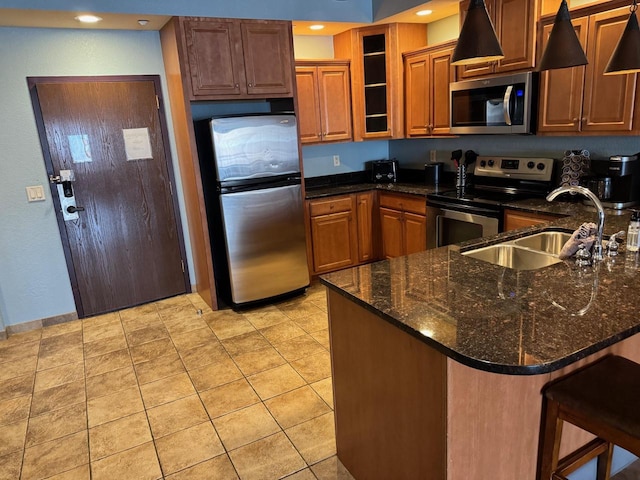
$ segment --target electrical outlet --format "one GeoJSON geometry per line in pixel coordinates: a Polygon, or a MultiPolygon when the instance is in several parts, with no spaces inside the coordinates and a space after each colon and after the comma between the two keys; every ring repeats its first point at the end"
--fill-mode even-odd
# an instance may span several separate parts
{"type": "Polygon", "coordinates": [[[430,150],[429,154],[430,160],[431,163],[436,162],[437,158],[437,154],[436,150],[430,150]]]}
{"type": "Polygon", "coordinates": [[[333,164],[336,168],[337,167],[341,165],[340,160],[340,156],[338,155],[333,155],[333,164]]]}

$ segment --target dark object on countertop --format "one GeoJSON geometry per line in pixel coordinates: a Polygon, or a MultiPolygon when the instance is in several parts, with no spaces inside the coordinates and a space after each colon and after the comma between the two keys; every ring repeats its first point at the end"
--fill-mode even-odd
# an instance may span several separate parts
{"type": "Polygon", "coordinates": [[[472,150],[467,150],[465,153],[465,159],[464,164],[468,166],[469,165],[475,162],[479,154],[472,150]]]}
{"type": "Polygon", "coordinates": [[[441,182],[444,163],[442,162],[435,162],[431,163],[425,163],[425,177],[426,185],[437,185],[441,182]]]}
{"type": "Polygon", "coordinates": [[[394,183],[397,181],[398,163],[394,158],[390,160],[379,160],[367,162],[370,166],[372,175],[371,178],[374,183],[394,183]]]}
{"type": "Polygon", "coordinates": [[[573,372],[545,388],[538,458],[538,479],[564,478],[589,460],[598,458],[599,478],[609,478],[613,446],[617,445],[636,455],[640,455],[640,411],[637,407],[640,390],[640,365],[630,360],[617,356],[609,356],[586,367],[573,372]],[[596,439],[565,457],[559,459],[559,447],[564,421],[596,435],[596,439]]]}
{"type": "Polygon", "coordinates": [[[454,165],[457,169],[460,163],[460,161],[462,157],[462,151],[463,150],[459,149],[451,152],[451,158],[453,162],[454,160],[454,165]]]}

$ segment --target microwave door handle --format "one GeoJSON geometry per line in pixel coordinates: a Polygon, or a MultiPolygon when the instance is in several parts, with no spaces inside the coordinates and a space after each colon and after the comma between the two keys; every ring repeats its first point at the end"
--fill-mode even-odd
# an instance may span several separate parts
{"type": "Polygon", "coordinates": [[[513,87],[513,85],[509,85],[506,90],[504,95],[503,104],[504,118],[506,125],[511,126],[512,124],[510,113],[510,104],[513,87]]]}

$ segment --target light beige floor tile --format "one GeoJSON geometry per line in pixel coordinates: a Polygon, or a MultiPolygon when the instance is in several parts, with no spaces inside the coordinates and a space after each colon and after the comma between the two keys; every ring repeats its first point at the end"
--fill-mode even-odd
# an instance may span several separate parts
{"type": "Polygon", "coordinates": [[[172,297],[155,302],[155,304],[159,311],[169,309],[173,309],[177,307],[190,307],[191,303],[186,295],[180,295],[178,296],[172,297]]]}
{"type": "MultiPolygon", "coordinates": [[[[0,364],[8,362],[15,362],[33,357],[38,355],[40,344],[39,340],[35,342],[31,342],[24,344],[8,344],[2,348],[0,348],[0,364]]],[[[8,340],[4,341],[8,343],[8,340]]]]}
{"type": "Polygon", "coordinates": [[[310,335],[324,347],[325,349],[330,350],[330,341],[328,328],[326,329],[321,330],[314,332],[313,331],[310,335]]]}
{"type": "Polygon", "coordinates": [[[326,351],[324,347],[314,339],[311,335],[305,334],[274,345],[277,351],[289,362],[291,362],[303,357],[312,355],[326,351]]]}
{"type": "Polygon", "coordinates": [[[279,324],[261,329],[260,332],[267,340],[273,344],[282,342],[301,335],[305,334],[305,331],[300,328],[297,324],[290,320],[289,321],[280,323],[279,324]]]}
{"type": "Polygon", "coordinates": [[[27,426],[27,419],[25,418],[14,423],[8,424],[0,427],[0,457],[4,457],[4,456],[17,451],[22,451],[25,446],[25,437],[27,426]]]}
{"type": "Polygon", "coordinates": [[[90,480],[90,468],[89,464],[86,464],[73,469],[48,478],[48,480],[90,480]]]}
{"type": "Polygon", "coordinates": [[[32,417],[64,407],[85,401],[85,380],[80,380],[36,392],[33,395],[30,414],[32,417]]]}
{"type": "Polygon", "coordinates": [[[42,328],[11,334],[5,342],[9,345],[15,345],[33,342],[38,341],[42,338],[42,328]]]}
{"type": "MultiPolygon", "coordinates": [[[[203,318],[193,312],[187,313],[168,318],[161,313],[161,317],[163,320],[165,326],[172,336],[173,335],[207,327],[207,324],[203,318]]],[[[194,309],[191,306],[190,309],[194,309]]]]}
{"type": "Polygon", "coordinates": [[[234,356],[233,359],[236,364],[245,376],[247,376],[282,365],[287,361],[271,346],[266,348],[249,352],[234,356]]]}
{"type": "Polygon", "coordinates": [[[329,352],[325,351],[290,362],[293,367],[309,384],[331,376],[331,362],[329,352]]]}
{"type": "Polygon", "coordinates": [[[262,400],[265,400],[281,394],[295,389],[305,384],[304,380],[290,365],[287,364],[253,375],[247,378],[250,383],[262,400]]]}
{"type": "Polygon", "coordinates": [[[157,340],[169,337],[169,333],[164,325],[157,324],[126,333],[126,338],[129,346],[131,347],[157,340]]]}
{"type": "Polygon", "coordinates": [[[128,349],[122,349],[110,353],[86,359],[85,364],[86,377],[94,376],[122,368],[127,367],[131,365],[131,358],[128,349]]]}
{"type": "Polygon", "coordinates": [[[145,362],[175,352],[175,348],[170,338],[166,337],[139,345],[130,348],[131,356],[134,364],[145,362]]]}
{"type": "Polygon", "coordinates": [[[258,403],[249,407],[233,412],[213,420],[214,425],[223,444],[227,451],[232,450],[260,439],[281,431],[281,429],[272,416],[262,403],[258,403]]]}
{"type": "Polygon", "coordinates": [[[6,400],[12,398],[28,395],[32,392],[34,383],[35,373],[30,373],[30,374],[14,377],[6,380],[0,381],[0,401],[6,400]]]}
{"type": "Polygon", "coordinates": [[[194,370],[190,370],[189,374],[194,385],[197,391],[201,392],[240,379],[243,375],[230,358],[226,357],[219,361],[194,370]]]}
{"type": "Polygon", "coordinates": [[[90,457],[92,462],[151,441],[152,439],[151,433],[145,412],[138,413],[105,423],[89,429],[89,445],[90,457]]]}
{"type": "Polygon", "coordinates": [[[154,408],[148,409],[147,412],[153,436],[156,439],[205,422],[210,420],[198,395],[193,395],[154,408]]]}
{"type": "Polygon", "coordinates": [[[78,381],[84,379],[84,362],[76,362],[37,372],[35,379],[34,390],[36,392],[61,385],[78,381]]]}
{"type": "Polygon", "coordinates": [[[114,322],[120,318],[119,312],[111,312],[105,314],[99,315],[84,319],[82,322],[83,326],[83,330],[89,328],[89,329],[104,324],[108,324],[114,322]]]}
{"type": "Polygon", "coordinates": [[[284,322],[291,320],[274,306],[268,306],[257,310],[245,312],[242,315],[253,324],[255,328],[260,329],[275,325],[284,322]]]}
{"type": "Polygon", "coordinates": [[[310,385],[327,404],[333,409],[333,394],[332,379],[333,378],[329,377],[324,379],[310,384],[310,385]]]}
{"type": "MultiPolygon", "coordinates": [[[[44,370],[71,363],[83,362],[83,346],[80,344],[62,348],[57,348],[46,351],[42,350],[38,357],[37,371],[44,370]]],[[[51,337],[55,339],[60,337],[51,337]]]]}
{"type": "Polygon", "coordinates": [[[285,429],[304,422],[332,411],[323,400],[316,394],[310,386],[305,386],[275,397],[265,401],[264,403],[281,427],[285,429]]]}
{"type": "Polygon", "coordinates": [[[298,451],[309,465],[315,464],[336,454],[334,415],[330,412],[315,418],[308,421],[285,430],[285,432],[298,451]]]}
{"type": "Polygon", "coordinates": [[[157,450],[164,475],[174,473],[224,453],[224,449],[210,421],[155,440],[157,450]]]}
{"type": "Polygon", "coordinates": [[[150,317],[158,314],[158,310],[155,303],[149,303],[119,311],[119,315],[126,331],[128,323],[133,322],[142,317],[150,317]]]}
{"type": "Polygon", "coordinates": [[[354,478],[335,455],[310,467],[318,480],[354,480],[354,478]]]}
{"type": "Polygon", "coordinates": [[[42,328],[42,339],[74,332],[82,331],[82,320],[74,320],[72,321],[66,322],[55,325],[50,326],[42,328]]]}
{"type": "Polygon", "coordinates": [[[207,322],[210,327],[218,338],[222,340],[228,339],[240,335],[256,331],[256,329],[249,321],[245,319],[239,314],[235,314],[229,316],[210,320],[207,322]]]}
{"type": "Polygon", "coordinates": [[[133,387],[87,401],[88,424],[89,428],[135,413],[143,411],[144,407],[140,393],[139,387],[133,387]]]}
{"type": "Polygon", "coordinates": [[[283,480],[316,480],[316,478],[310,468],[305,468],[305,469],[283,478],[283,480]]]}
{"type": "MultiPolygon", "coordinates": [[[[125,333],[129,333],[139,329],[141,329],[156,325],[163,325],[162,321],[154,306],[153,308],[153,312],[138,315],[138,316],[126,314],[122,319],[122,323],[125,333]]],[[[120,312],[122,317],[123,312],[120,312]]]]}
{"type": "Polygon", "coordinates": [[[14,398],[0,402],[0,425],[6,425],[28,417],[31,404],[32,395],[14,398]]]}
{"type": "Polygon", "coordinates": [[[278,307],[285,315],[294,320],[317,314],[323,312],[320,308],[308,299],[302,299],[300,300],[296,300],[283,304],[278,305],[278,307]]]}
{"type": "Polygon", "coordinates": [[[138,381],[141,385],[155,381],[184,372],[186,371],[182,362],[177,352],[172,352],[167,355],[145,362],[134,365],[138,381]]]}
{"type": "Polygon", "coordinates": [[[200,396],[210,417],[215,418],[248,406],[260,402],[260,399],[253,389],[245,379],[240,380],[226,384],[221,386],[201,393],[200,396]]]}
{"type": "Polygon", "coordinates": [[[115,336],[122,336],[124,333],[119,316],[113,320],[95,325],[84,325],[83,332],[83,341],[86,343],[94,342],[99,340],[103,340],[115,336]]]}
{"type": "Polygon", "coordinates": [[[109,353],[127,348],[126,340],[123,334],[119,334],[114,336],[86,343],[84,346],[84,351],[85,359],[88,358],[104,355],[109,353]]]}
{"type": "Polygon", "coordinates": [[[154,480],[162,478],[162,473],[153,443],[149,442],[91,463],[92,480],[113,480],[117,479],[138,480],[154,480]]]}
{"type": "Polygon", "coordinates": [[[30,447],[86,430],[87,424],[86,404],[82,402],[30,418],[26,436],[26,446],[30,447]]]}
{"type": "Polygon", "coordinates": [[[27,358],[11,362],[7,362],[0,364],[0,381],[36,372],[37,356],[32,356],[27,358]]]}
{"type": "Polygon", "coordinates": [[[322,330],[328,330],[328,315],[324,312],[320,312],[304,317],[296,319],[294,322],[308,333],[316,332],[322,330]]]}
{"type": "Polygon", "coordinates": [[[209,327],[206,327],[197,329],[186,332],[174,334],[171,338],[177,350],[182,351],[188,350],[212,343],[216,343],[218,340],[209,327]]]}
{"type": "Polygon", "coordinates": [[[41,340],[39,354],[40,356],[52,354],[58,351],[74,347],[82,346],[83,340],[83,335],[82,331],[74,331],[64,334],[47,338],[41,340]]]}
{"type": "Polygon", "coordinates": [[[89,462],[87,431],[83,431],[68,436],[28,448],[25,451],[21,478],[25,480],[30,479],[44,478],[76,468],[89,462]]]}
{"type": "Polygon", "coordinates": [[[162,404],[171,402],[191,395],[196,393],[192,383],[187,373],[182,373],[140,386],[140,390],[146,407],[148,409],[162,404]]]}
{"type": "Polygon", "coordinates": [[[280,432],[269,437],[262,439],[228,453],[242,480],[261,480],[273,478],[280,478],[298,471],[306,467],[306,463],[304,461],[284,434],[280,432]]]}
{"type": "Polygon", "coordinates": [[[236,356],[245,353],[265,348],[270,346],[269,342],[257,331],[252,332],[233,337],[222,341],[222,343],[231,356],[236,356]]]}
{"type": "Polygon", "coordinates": [[[21,466],[22,468],[23,451],[17,451],[10,454],[0,457],[0,480],[15,480],[20,478],[21,466]]]}
{"type": "Polygon", "coordinates": [[[125,367],[102,374],[87,378],[86,385],[87,399],[91,400],[98,397],[111,394],[123,389],[137,386],[137,379],[132,365],[125,367]]]}
{"type": "Polygon", "coordinates": [[[238,477],[228,456],[224,454],[216,457],[183,470],[167,477],[167,480],[208,480],[212,479],[219,480],[237,480],[238,477]]]}
{"type": "Polygon", "coordinates": [[[228,355],[220,342],[216,341],[215,343],[211,343],[192,349],[179,352],[186,369],[190,371],[222,360],[228,358],[228,355]]]}

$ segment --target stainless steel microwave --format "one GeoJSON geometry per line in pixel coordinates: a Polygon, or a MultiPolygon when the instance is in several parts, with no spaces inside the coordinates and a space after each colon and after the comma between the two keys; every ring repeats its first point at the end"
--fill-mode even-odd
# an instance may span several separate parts
{"type": "Polygon", "coordinates": [[[535,131],[537,88],[537,72],[526,72],[517,74],[506,75],[455,82],[450,84],[450,133],[455,134],[531,134],[535,131]]]}

